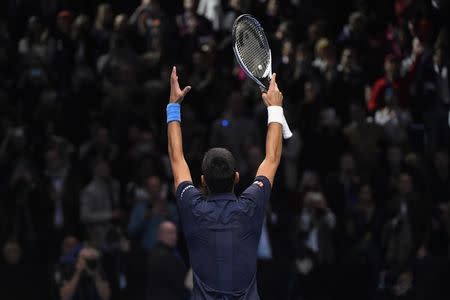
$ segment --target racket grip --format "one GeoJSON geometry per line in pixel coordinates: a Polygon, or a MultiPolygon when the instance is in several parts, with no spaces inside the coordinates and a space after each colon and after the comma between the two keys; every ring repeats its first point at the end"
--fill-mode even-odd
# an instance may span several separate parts
{"type": "Polygon", "coordinates": [[[283,114],[282,126],[282,130],[283,138],[286,139],[290,139],[293,135],[293,134],[290,129],[286,119],[284,115],[283,114]]]}

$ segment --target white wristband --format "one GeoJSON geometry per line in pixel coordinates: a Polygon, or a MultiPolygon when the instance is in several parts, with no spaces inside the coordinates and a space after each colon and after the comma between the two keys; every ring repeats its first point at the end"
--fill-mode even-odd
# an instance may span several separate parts
{"type": "Polygon", "coordinates": [[[268,113],[268,124],[273,123],[278,123],[283,125],[284,119],[285,121],[283,109],[281,106],[269,106],[267,107],[268,113]]]}

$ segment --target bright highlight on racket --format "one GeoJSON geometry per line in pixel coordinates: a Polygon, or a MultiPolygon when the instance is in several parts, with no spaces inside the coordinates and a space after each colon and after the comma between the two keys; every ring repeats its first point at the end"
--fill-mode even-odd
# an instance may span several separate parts
{"type": "MultiPolygon", "coordinates": [[[[269,86],[272,74],[272,62],[271,51],[264,31],[260,24],[255,18],[248,14],[245,14],[238,17],[234,23],[232,32],[233,44],[233,49],[237,60],[239,64],[244,71],[252,80],[256,82],[263,91],[267,91],[269,86]]],[[[285,119],[283,121],[283,137],[286,139],[292,137],[292,133],[285,119]]]]}

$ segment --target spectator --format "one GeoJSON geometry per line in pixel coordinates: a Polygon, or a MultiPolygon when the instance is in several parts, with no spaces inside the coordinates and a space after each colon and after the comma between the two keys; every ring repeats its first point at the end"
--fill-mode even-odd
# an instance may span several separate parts
{"type": "Polygon", "coordinates": [[[317,81],[307,80],[304,85],[304,98],[298,108],[296,123],[304,145],[302,159],[305,168],[314,169],[314,162],[317,162],[317,158],[315,155],[315,150],[313,147],[309,147],[310,142],[314,141],[317,127],[318,127],[320,112],[323,107],[323,104],[320,98],[319,91],[319,85],[317,81]]]}
{"type": "Polygon", "coordinates": [[[123,214],[120,208],[120,186],[116,179],[111,177],[110,171],[110,167],[107,161],[100,159],[93,164],[93,179],[81,192],[80,210],[81,222],[86,226],[86,230],[90,241],[95,245],[99,247],[106,246],[106,237],[108,232],[112,230],[114,222],[118,221],[122,218],[123,214]]]}
{"type": "Polygon", "coordinates": [[[423,47],[414,47],[412,55],[414,59],[409,68],[402,77],[400,73],[399,58],[393,54],[388,54],[385,58],[384,66],[385,76],[377,80],[373,87],[370,99],[368,103],[368,110],[373,112],[386,106],[397,107],[401,107],[403,108],[410,104],[409,101],[409,88],[416,70],[417,63],[423,51],[423,47]]]}
{"type": "Polygon", "coordinates": [[[426,247],[429,236],[429,232],[431,224],[429,224],[430,218],[431,208],[430,204],[425,202],[415,190],[413,179],[411,175],[405,172],[402,172],[397,179],[397,192],[388,204],[387,210],[392,226],[403,223],[407,224],[410,237],[411,248],[407,250],[405,247],[402,257],[397,260],[402,263],[408,258],[409,251],[416,251],[421,247],[426,247]]]}
{"type": "Polygon", "coordinates": [[[333,246],[333,231],[336,225],[336,218],[334,214],[328,207],[327,201],[321,192],[310,191],[304,196],[302,209],[300,214],[296,219],[294,239],[295,258],[294,265],[294,269],[289,289],[290,299],[297,299],[300,297],[306,297],[310,299],[320,299],[330,296],[330,285],[332,278],[330,266],[334,262],[335,256],[335,250],[333,246]]]}
{"type": "Polygon", "coordinates": [[[46,167],[41,184],[40,198],[42,202],[35,213],[38,220],[35,226],[40,235],[43,245],[48,246],[48,253],[52,259],[56,259],[59,254],[57,250],[64,236],[69,233],[76,234],[80,233],[79,209],[79,194],[80,189],[77,175],[69,162],[69,152],[60,146],[54,146],[45,152],[46,167]]]}
{"type": "Polygon", "coordinates": [[[384,137],[382,128],[378,125],[372,122],[368,122],[366,113],[363,106],[357,103],[354,103],[349,106],[349,111],[350,121],[346,127],[344,127],[343,132],[346,140],[355,156],[358,165],[364,173],[369,172],[369,173],[377,168],[378,160],[381,150],[381,144],[384,137]]]}
{"type": "Polygon", "coordinates": [[[155,245],[149,253],[148,264],[148,293],[146,299],[165,300],[172,300],[183,299],[187,296],[187,291],[184,285],[187,273],[187,269],[176,250],[177,240],[177,228],[175,224],[169,221],[164,221],[158,226],[157,241],[155,245]]]}
{"type": "Polygon", "coordinates": [[[343,271],[342,281],[338,279],[339,292],[353,299],[360,299],[363,297],[367,299],[373,299],[376,292],[377,286],[378,269],[381,261],[381,250],[380,246],[383,217],[380,210],[376,206],[373,196],[372,187],[368,184],[364,183],[359,187],[358,204],[354,211],[349,213],[345,218],[342,235],[338,236],[341,254],[339,256],[344,259],[338,263],[338,267],[343,271]]]}
{"type": "Polygon", "coordinates": [[[59,83],[63,86],[69,86],[71,77],[70,76],[73,70],[74,58],[74,45],[71,36],[72,15],[69,11],[63,10],[58,13],[56,21],[56,30],[53,35],[54,35],[55,45],[55,51],[52,63],[55,64],[58,78],[63,82],[59,83]]]}
{"type": "Polygon", "coordinates": [[[109,40],[111,36],[112,32],[113,22],[113,14],[111,4],[103,3],[98,6],[97,11],[93,32],[94,40],[96,44],[95,46],[96,52],[96,58],[103,54],[107,53],[109,46],[109,40]]]}
{"type": "Polygon", "coordinates": [[[102,273],[100,261],[100,254],[95,248],[84,247],[79,253],[75,263],[68,265],[63,271],[61,288],[60,286],[59,294],[62,300],[76,299],[91,300],[109,300],[111,297],[111,293],[109,285],[102,273]]]}
{"type": "Polygon", "coordinates": [[[0,298],[5,299],[24,300],[29,299],[32,295],[34,287],[30,284],[32,282],[34,275],[32,277],[30,265],[25,262],[24,261],[21,248],[15,241],[7,241],[2,248],[2,259],[0,263],[0,298]]]}
{"type": "Polygon", "coordinates": [[[366,27],[366,18],[364,14],[358,11],[356,11],[351,13],[348,19],[348,23],[344,26],[338,38],[338,41],[341,46],[354,48],[359,53],[364,53],[367,49],[368,45],[366,27]]]}
{"type": "Polygon", "coordinates": [[[38,256],[42,250],[38,245],[39,236],[36,227],[40,225],[38,216],[35,212],[36,203],[32,200],[36,194],[36,175],[31,164],[23,158],[17,161],[11,173],[10,181],[6,191],[7,198],[2,199],[6,219],[4,221],[6,232],[5,240],[13,239],[19,241],[23,249],[35,249],[38,256]]]}
{"type": "Polygon", "coordinates": [[[28,21],[27,35],[19,41],[18,52],[21,56],[24,63],[29,63],[31,59],[37,59],[45,65],[49,64],[53,56],[54,48],[54,42],[49,35],[49,33],[38,17],[32,15],[28,21]]]}
{"type": "Polygon", "coordinates": [[[118,153],[118,148],[111,139],[109,129],[103,126],[99,126],[94,129],[93,139],[85,143],[80,147],[80,160],[85,161],[89,164],[95,159],[100,157],[109,160],[113,160],[117,157],[118,153]]]}
{"type": "Polygon", "coordinates": [[[77,65],[85,65],[92,66],[94,61],[93,49],[92,40],[90,33],[90,21],[88,16],[82,14],[77,16],[72,24],[71,31],[71,37],[75,45],[74,54],[74,60],[77,65]]]}
{"type": "Polygon", "coordinates": [[[139,245],[149,250],[154,246],[157,240],[157,233],[159,225],[165,220],[169,220],[177,224],[178,222],[178,215],[176,207],[171,203],[169,203],[167,198],[168,190],[168,186],[161,184],[161,179],[157,176],[149,176],[146,181],[147,194],[146,198],[140,201],[136,201],[132,209],[128,226],[128,232],[133,238],[139,242],[139,245]]]}
{"type": "Polygon", "coordinates": [[[325,189],[331,208],[340,220],[348,212],[353,212],[357,204],[357,200],[358,186],[360,182],[360,179],[353,154],[349,153],[343,153],[340,158],[338,174],[329,176],[328,180],[327,180],[325,189]]]}
{"type": "Polygon", "coordinates": [[[240,3],[244,1],[238,0],[229,0],[228,3],[229,9],[225,12],[222,23],[221,28],[224,32],[230,32],[232,31],[232,27],[235,20],[240,14],[241,16],[242,8],[242,3],[240,3]]]}
{"type": "Polygon", "coordinates": [[[419,75],[417,80],[418,84],[418,97],[426,101],[421,102],[421,108],[425,110],[424,119],[427,135],[430,140],[430,147],[429,151],[433,151],[442,146],[448,146],[447,138],[449,135],[448,109],[450,104],[450,89],[448,71],[448,54],[446,57],[444,48],[436,48],[431,61],[419,75]]]}
{"type": "Polygon", "coordinates": [[[338,85],[337,89],[339,102],[332,104],[335,108],[340,118],[344,124],[348,123],[350,118],[349,113],[349,108],[351,103],[356,103],[364,105],[364,99],[365,77],[359,64],[358,63],[356,51],[352,48],[345,47],[342,52],[340,63],[337,68],[338,70],[338,85]]]}
{"type": "Polygon", "coordinates": [[[222,13],[221,2],[217,0],[200,0],[198,5],[198,9],[197,11],[199,15],[203,15],[206,18],[212,22],[215,31],[219,31],[220,29],[220,21],[222,17],[222,13]]]}

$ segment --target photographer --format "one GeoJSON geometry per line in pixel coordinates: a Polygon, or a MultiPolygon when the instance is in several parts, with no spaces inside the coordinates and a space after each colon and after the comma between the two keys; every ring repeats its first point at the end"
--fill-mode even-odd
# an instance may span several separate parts
{"type": "Polygon", "coordinates": [[[293,271],[289,289],[289,299],[298,299],[298,297],[310,299],[321,299],[330,297],[331,282],[335,252],[333,244],[333,233],[336,226],[336,217],[329,207],[326,199],[322,192],[318,191],[310,191],[305,194],[303,201],[301,211],[296,219],[294,239],[293,244],[295,252],[294,273],[293,271]]]}
{"type": "Polygon", "coordinates": [[[84,247],[80,252],[75,265],[68,265],[62,274],[63,278],[61,287],[59,292],[61,300],[110,300],[111,294],[109,284],[105,279],[100,267],[100,254],[95,248],[84,247]]]}

